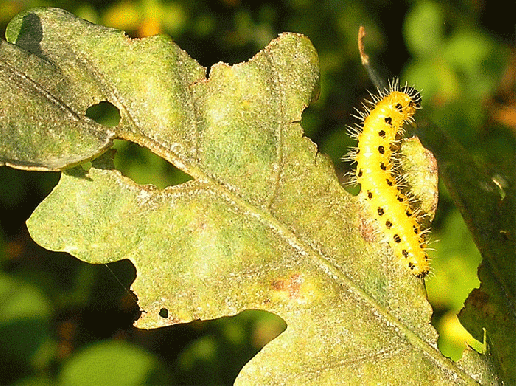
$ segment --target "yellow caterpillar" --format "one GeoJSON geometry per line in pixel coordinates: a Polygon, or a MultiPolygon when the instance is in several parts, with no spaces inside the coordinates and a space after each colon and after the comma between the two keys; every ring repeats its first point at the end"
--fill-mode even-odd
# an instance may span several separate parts
{"type": "Polygon", "coordinates": [[[421,97],[418,91],[411,87],[398,87],[397,81],[393,81],[385,91],[380,91],[380,96],[373,96],[372,107],[366,106],[366,111],[359,114],[362,124],[354,131],[354,135],[358,140],[358,147],[350,152],[349,158],[357,162],[356,173],[356,180],[361,186],[361,191],[359,195],[365,202],[372,217],[376,219],[379,227],[397,256],[409,269],[416,277],[424,277],[429,271],[429,265],[424,234],[418,221],[418,216],[411,208],[409,204],[409,198],[400,191],[400,178],[394,178],[393,150],[398,142],[397,138],[403,134],[403,123],[411,122],[416,109],[420,108],[421,102],[421,97]]]}

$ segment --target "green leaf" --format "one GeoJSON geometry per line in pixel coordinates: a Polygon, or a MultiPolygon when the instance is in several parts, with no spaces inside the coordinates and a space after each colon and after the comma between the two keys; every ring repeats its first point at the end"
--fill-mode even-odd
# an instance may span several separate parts
{"type": "MultiPolygon", "coordinates": [[[[48,359],[49,344],[50,338],[48,331],[51,317],[51,305],[49,300],[34,286],[15,278],[1,273],[0,278],[0,347],[2,347],[2,353],[8,352],[13,353],[11,367],[24,366],[28,363],[36,363],[40,360],[44,361],[48,359]]],[[[4,360],[3,364],[9,363],[4,360]]]]}
{"type": "Polygon", "coordinates": [[[59,9],[42,9],[19,14],[9,25],[6,32],[8,42],[2,41],[0,45],[0,120],[2,124],[0,135],[0,163],[24,169],[59,170],[97,156],[111,146],[113,137],[121,137],[138,142],[144,138],[143,145],[152,149],[164,147],[176,150],[167,152],[169,157],[194,157],[190,152],[195,146],[195,137],[189,138],[190,142],[174,146],[179,139],[174,135],[186,132],[194,125],[194,113],[188,104],[189,98],[187,86],[205,77],[205,70],[165,36],[157,36],[140,40],[131,40],[123,32],[90,24],[59,9]],[[118,126],[109,129],[86,117],[86,109],[102,101],[108,101],[120,110],[121,120],[118,126]],[[169,127],[177,127],[175,132],[170,132],[169,127]],[[62,30],[56,25],[67,25],[62,30]],[[141,73],[147,76],[136,76],[141,73]]]}
{"type": "Polygon", "coordinates": [[[513,178],[494,174],[482,167],[460,146],[434,126],[428,125],[420,130],[420,136],[424,145],[434,153],[439,163],[440,174],[464,218],[483,257],[478,273],[481,284],[480,288],[473,290],[466,301],[465,306],[459,314],[459,319],[476,339],[482,341],[486,330],[491,352],[503,380],[509,384],[516,384],[516,353],[514,349],[516,345],[516,232],[516,190],[513,178]]]}
{"type": "Polygon", "coordinates": [[[92,385],[128,385],[145,385],[172,384],[170,377],[158,360],[149,353],[141,348],[122,341],[105,341],[90,346],[73,356],[63,367],[59,375],[59,385],[85,386],[92,385]]]}
{"type": "MultiPolygon", "coordinates": [[[[264,348],[240,373],[236,384],[448,384],[474,384],[491,381],[492,372],[485,358],[473,353],[457,364],[442,356],[436,347],[436,333],[430,323],[431,309],[426,299],[424,284],[393,258],[390,248],[366,227],[360,202],[343,190],[327,157],[317,153],[315,145],[301,134],[301,113],[315,95],[318,78],[318,59],[314,48],[305,36],[284,33],[249,61],[231,66],[221,63],[214,65],[207,80],[201,67],[164,36],[131,41],[118,32],[81,21],[63,11],[48,9],[29,12],[13,20],[7,33],[11,40],[32,42],[15,50],[28,50],[65,70],[71,65],[68,81],[77,89],[84,87],[101,90],[76,95],[79,101],[66,101],[82,116],[88,105],[104,99],[120,109],[121,123],[114,128],[115,136],[140,143],[190,175],[193,180],[163,189],[138,185],[114,169],[111,151],[96,159],[88,171],[78,167],[65,171],[57,187],[36,210],[27,223],[32,236],[39,244],[54,251],[65,251],[91,264],[130,259],[138,271],[132,287],[143,313],[136,326],[143,328],[153,328],[200,319],[209,319],[237,313],[247,309],[264,309],[285,319],[288,329],[264,348]],[[36,22],[23,24],[25,18],[36,22]]],[[[53,154],[67,167],[69,151],[53,154]]],[[[96,152],[74,156],[88,158],[96,152]]],[[[50,93],[64,99],[56,90],[50,93]]],[[[26,125],[18,129],[33,130],[26,125]]]]}

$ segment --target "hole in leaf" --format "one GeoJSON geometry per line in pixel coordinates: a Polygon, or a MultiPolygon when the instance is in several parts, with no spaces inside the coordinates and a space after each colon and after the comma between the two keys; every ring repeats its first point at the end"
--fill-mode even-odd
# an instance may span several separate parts
{"type": "Polygon", "coordinates": [[[171,185],[177,185],[183,183],[192,179],[189,175],[178,169],[164,159],[151,152],[151,151],[132,142],[123,140],[114,140],[114,147],[117,151],[115,159],[115,167],[126,176],[130,178],[135,182],[142,185],[151,184],[161,189],[171,185]]]}
{"type": "Polygon", "coordinates": [[[163,318],[168,318],[168,309],[164,308],[161,308],[159,312],[159,316],[163,318]]]}
{"type": "Polygon", "coordinates": [[[90,106],[86,111],[86,116],[91,119],[98,123],[106,126],[113,127],[118,125],[120,121],[120,110],[111,103],[107,101],[101,101],[100,103],[90,106]]]}

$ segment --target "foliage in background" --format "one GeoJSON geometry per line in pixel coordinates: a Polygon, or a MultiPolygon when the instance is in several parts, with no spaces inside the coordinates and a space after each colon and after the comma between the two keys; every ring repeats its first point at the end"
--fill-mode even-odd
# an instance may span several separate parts
{"type": "MultiPolygon", "coordinates": [[[[96,8],[95,4],[51,3],[95,22],[129,30],[135,36],[149,35],[159,31],[170,34],[180,46],[207,67],[220,60],[232,63],[247,60],[281,31],[301,32],[309,36],[319,53],[322,73],[320,101],[303,114],[303,128],[318,143],[320,151],[330,154],[340,171],[345,166],[338,160],[351,143],[345,132],[345,125],[351,123],[352,106],[358,106],[367,89],[373,90],[360,66],[356,49],[356,33],[359,24],[365,24],[368,34],[365,42],[372,57],[395,74],[400,73],[404,63],[408,63],[401,78],[423,90],[423,112],[446,131],[456,137],[483,164],[504,176],[513,176],[514,168],[504,155],[514,153],[514,119],[508,109],[514,98],[514,68],[508,67],[507,37],[503,42],[503,29],[496,34],[486,32],[485,9],[477,9],[474,3],[399,2],[395,18],[386,10],[390,2],[333,2],[287,1],[278,3],[202,2],[141,2],[108,3],[96,8]],[[400,34],[403,29],[408,52],[404,50],[400,34]]],[[[3,384],[29,375],[48,382],[80,353],[103,339],[124,338],[173,364],[175,383],[191,383],[193,379],[184,374],[195,374],[197,383],[231,383],[239,368],[262,344],[280,331],[283,325],[276,321],[271,333],[251,344],[263,317],[240,316],[227,322],[238,324],[240,346],[228,343],[205,345],[211,331],[219,337],[226,336],[212,324],[163,332],[168,339],[133,330],[130,326],[135,311],[131,296],[125,291],[134,276],[131,268],[120,265],[112,268],[120,283],[103,266],[89,267],[69,257],[43,251],[32,244],[24,231],[23,222],[56,181],[56,175],[22,172],[1,168],[0,179],[9,183],[0,187],[3,235],[2,267],[5,273],[5,304],[14,304],[13,309],[20,317],[29,314],[30,318],[5,330],[9,337],[23,336],[25,345],[16,345],[17,357],[10,351],[2,357],[2,369],[12,369],[1,376],[3,384]],[[202,380],[194,369],[194,362],[212,363],[212,371],[202,380]],[[125,319],[106,325],[104,321],[115,315],[126,315],[125,319]],[[231,361],[234,369],[227,374],[226,364],[231,361]],[[229,347],[235,347],[235,352],[222,354],[229,347]],[[228,360],[217,366],[222,356],[228,360]]],[[[440,240],[433,255],[434,273],[427,282],[431,301],[436,309],[436,325],[443,325],[443,331],[451,329],[446,321],[461,308],[465,296],[477,282],[474,267],[479,263],[479,256],[463,223],[451,207],[451,201],[444,192],[440,204],[441,212],[433,226],[435,239],[440,240]],[[461,281],[446,279],[448,274],[461,271],[461,281]]],[[[128,159],[142,158],[141,165],[122,164],[119,168],[141,183],[154,183],[161,187],[183,181],[171,179],[166,162],[138,150],[128,143],[119,143],[120,152],[132,154],[128,159]]],[[[21,1],[0,2],[4,24],[21,10],[21,1]]],[[[36,2],[23,2],[23,7],[40,5],[36,2]]]]}

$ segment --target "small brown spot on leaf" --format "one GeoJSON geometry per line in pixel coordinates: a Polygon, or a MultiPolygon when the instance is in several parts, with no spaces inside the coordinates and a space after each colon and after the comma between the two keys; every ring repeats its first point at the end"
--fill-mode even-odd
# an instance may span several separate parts
{"type": "Polygon", "coordinates": [[[368,242],[372,242],[376,241],[376,232],[372,224],[372,222],[363,217],[360,217],[359,223],[359,227],[360,233],[364,240],[368,242]]]}
{"type": "Polygon", "coordinates": [[[289,298],[300,298],[300,292],[301,286],[304,280],[301,274],[297,273],[287,278],[281,278],[276,280],[272,282],[272,288],[276,291],[285,292],[289,298]]]}

